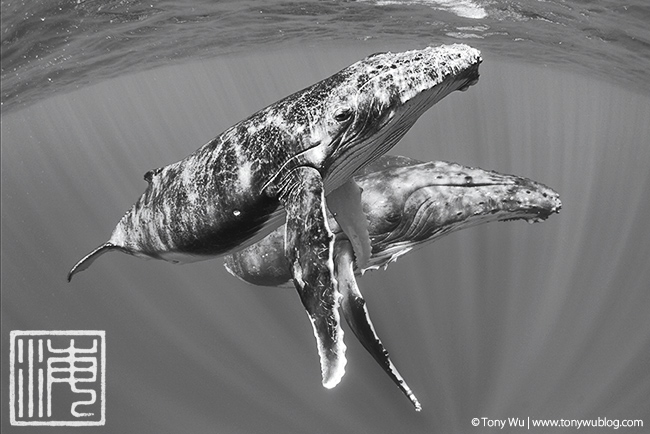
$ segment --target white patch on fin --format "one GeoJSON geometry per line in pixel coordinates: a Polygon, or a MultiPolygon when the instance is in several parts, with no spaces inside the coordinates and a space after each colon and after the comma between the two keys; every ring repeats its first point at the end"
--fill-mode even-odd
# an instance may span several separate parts
{"type": "MultiPolygon", "coordinates": [[[[334,286],[335,296],[334,306],[332,308],[332,316],[335,321],[336,329],[334,336],[335,340],[334,351],[337,353],[333,364],[330,364],[327,355],[327,349],[321,347],[314,323],[312,323],[316,337],[319,342],[319,353],[321,365],[322,379],[322,383],[324,387],[330,389],[338,385],[345,373],[345,368],[347,361],[345,354],[347,348],[344,342],[344,332],[340,324],[340,320],[339,309],[342,296],[338,288],[338,283],[335,276],[334,253],[334,247],[335,239],[328,224],[327,217],[323,222],[327,232],[331,234],[331,239],[329,245],[329,256],[327,262],[327,267],[331,274],[334,286]]],[[[327,215],[325,197],[321,201],[321,211],[324,216],[327,215]]]]}
{"type": "Polygon", "coordinates": [[[345,353],[346,349],[338,311],[341,295],[337,287],[333,260],[334,236],[328,224],[323,182],[318,171],[310,167],[294,168],[299,183],[288,186],[286,192],[280,197],[287,211],[287,219],[285,233],[285,253],[292,264],[292,273],[295,286],[310,319],[316,339],[321,368],[323,387],[330,388],[336,386],[344,375],[346,362],[345,353]]]}
{"type": "Polygon", "coordinates": [[[367,218],[362,208],[361,196],[362,190],[354,180],[350,180],[329,194],[326,199],[330,210],[343,231],[350,241],[354,251],[357,266],[360,270],[366,267],[371,255],[371,243],[368,231],[368,223],[367,218]]]}

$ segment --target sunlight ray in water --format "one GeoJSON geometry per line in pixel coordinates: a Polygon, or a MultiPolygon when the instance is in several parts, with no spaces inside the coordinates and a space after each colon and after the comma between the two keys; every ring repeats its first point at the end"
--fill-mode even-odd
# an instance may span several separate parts
{"type": "Polygon", "coordinates": [[[487,52],[480,82],[468,92],[452,94],[421,119],[395,149],[395,153],[423,160],[447,160],[529,177],[557,189],[564,203],[561,213],[543,224],[495,223],[454,234],[400,260],[385,271],[368,272],[358,282],[373,313],[373,323],[397,366],[424,406],[417,415],[358,343],[348,342],[348,372],[340,385],[327,391],[321,385],[309,322],[293,290],[249,287],[231,277],[216,260],[181,267],[113,255],[72,285],[65,284],[66,269],[90,240],[100,240],[143,186],[142,173],[183,157],[214,135],[256,110],[356,60],[368,47],[279,51],[207,61],[135,74],[43,101],[22,110],[2,115],[2,329],[101,329],[107,331],[109,399],[107,419],[114,432],[391,432],[467,432],[472,417],[610,418],[646,418],[650,392],[647,358],[650,349],[649,240],[646,222],[650,204],[649,98],[610,84],[551,69],[507,63],[487,52]]]}

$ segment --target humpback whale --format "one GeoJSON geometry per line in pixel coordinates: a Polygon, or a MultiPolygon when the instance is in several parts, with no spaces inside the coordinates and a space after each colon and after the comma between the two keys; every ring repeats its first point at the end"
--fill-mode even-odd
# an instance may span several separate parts
{"type": "MultiPolygon", "coordinates": [[[[481,57],[479,51],[463,44],[454,44],[396,53],[387,52],[374,54],[303,90],[295,93],[259,111],[233,126],[182,160],[146,173],[147,189],[119,222],[108,240],[80,260],[69,272],[68,280],[106,252],[117,251],[141,257],[186,262],[206,259],[236,251],[260,240],[285,221],[286,254],[291,266],[292,279],[314,329],[321,364],[322,382],[325,387],[334,387],[344,374],[345,348],[338,313],[340,295],[334,276],[333,250],[334,238],[327,216],[326,195],[349,182],[356,172],[385,153],[398,142],[424,112],[451,92],[466,89],[477,81],[481,57]]],[[[363,257],[369,243],[366,227],[353,224],[346,229],[363,257]]],[[[351,184],[345,191],[356,191],[351,184]]]]}
{"type": "MultiPolygon", "coordinates": [[[[354,259],[354,252],[346,234],[342,231],[333,215],[328,215],[330,226],[335,236],[334,260],[336,276],[342,296],[341,309],[348,324],[358,339],[394,382],[411,401],[417,410],[421,409],[420,403],[391,360],[372,324],[367,307],[354,275],[370,269],[385,268],[399,257],[455,231],[490,222],[522,219],[531,222],[540,222],[561,209],[561,202],[557,193],[544,185],[525,178],[439,161],[425,163],[405,157],[395,157],[385,155],[362,170],[354,179],[362,191],[361,204],[367,220],[371,246],[371,255],[366,269],[360,269],[354,259]]],[[[283,227],[279,228],[257,243],[225,257],[224,264],[230,273],[249,283],[265,286],[282,286],[292,279],[290,262],[285,254],[283,227]]]]}

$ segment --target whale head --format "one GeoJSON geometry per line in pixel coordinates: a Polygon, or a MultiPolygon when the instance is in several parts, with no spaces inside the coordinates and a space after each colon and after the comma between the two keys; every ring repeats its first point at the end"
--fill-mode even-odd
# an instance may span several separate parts
{"type": "Polygon", "coordinates": [[[478,81],[479,75],[478,68],[481,61],[480,52],[466,45],[455,44],[396,53],[378,53],[370,56],[341,71],[340,75],[344,77],[336,92],[332,93],[326,102],[327,112],[324,117],[328,129],[339,130],[332,151],[327,158],[328,173],[326,177],[333,190],[361,168],[377,159],[395,145],[408,131],[423,113],[454,90],[464,90],[478,81]]]}
{"type": "Polygon", "coordinates": [[[356,172],[385,153],[401,139],[423,113],[454,90],[464,90],[478,81],[481,58],[479,51],[463,44],[453,44],[395,53],[388,52],[374,54],[347,67],[326,79],[288,97],[278,105],[270,107],[262,113],[265,119],[283,118],[283,131],[299,143],[300,150],[289,157],[276,173],[269,185],[281,178],[297,166],[309,166],[317,168],[323,176],[326,190],[330,192],[349,180],[356,172]],[[270,111],[276,116],[269,116],[270,111]]]}
{"type": "Polygon", "coordinates": [[[559,212],[562,206],[558,193],[545,185],[526,178],[442,161],[423,163],[399,157],[398,165],[373,172],[357,178],[357,182],[364,192],[364,211],[369,222],[369,230],[373,238],[372,259],[367,268],[377,268],[387,265],[401,256],[447,234],[478,225],[496,221],[524,220],[533,223],[545,220],[551,215],[559,212]]]}

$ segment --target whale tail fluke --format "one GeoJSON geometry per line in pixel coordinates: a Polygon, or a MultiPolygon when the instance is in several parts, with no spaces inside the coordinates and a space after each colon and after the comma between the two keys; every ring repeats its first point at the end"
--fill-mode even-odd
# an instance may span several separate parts
{"type": "Polygon", "coordinates": [[[76,263],[72,268],[68,274],[67,277],[68,282],[70,282],[73,276],[78,273],[86,269],[100,256],[105,253],[109,251],[116,250],[123,250],[123,248],[109,242],[106,242],[92,251],[76,263]]]}

